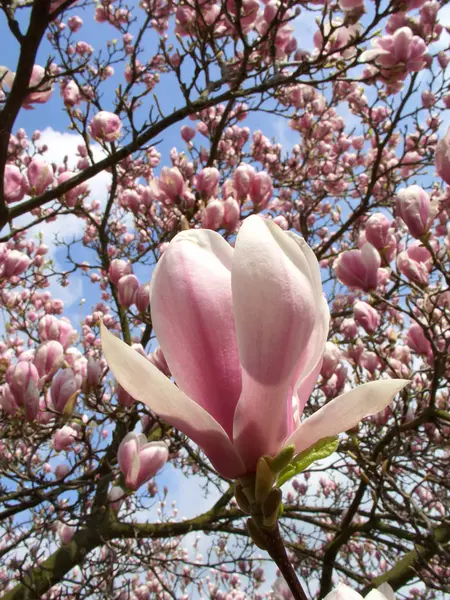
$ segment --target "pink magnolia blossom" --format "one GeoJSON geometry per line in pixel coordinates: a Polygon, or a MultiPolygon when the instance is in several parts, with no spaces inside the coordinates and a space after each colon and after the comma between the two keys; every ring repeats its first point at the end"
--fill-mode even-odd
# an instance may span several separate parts
{"type": "MultiPolygon", "coordinates": [[[[89,187],[87,183],[83,182],[75,186],[71,189],[63,194],[62,197],[66,203],[70,207],[74,207],[81,196],[87,195],[89,191],[89,187]]],[[[76,176],[76,173],[69,171],[65,171],[59,175],[57,179],[57,184],[59,185],[71,179],[76,176]]]]}
{"type": "Polygon", "coordinates": [[[65,545],[69,543],[73,537],[75,533],[75,527],[63,523],[62,522],[58,528],[58,535],[60,539],[61,543],[65,545]]]}
{"type": "Polygon", "coordinates": [[[408,331],[407,336],[407,343],[410,348],[419,354],[423,354],[428,355],[432,354],[432,347],[430,342],[425,335],[423,327],[417,323],[412,323],[408,331]]]}
{"type": "Polygon", "coordinates": [[[251,181],[249,192],[250,198],[254,205],[261,209],[266,207],[273,193],[273,184],[272,179],[269,174],[263,171],[255,174],[251,181]]]}
{"type": "Polygon", "coordinates": [[[196,177],[196,187],[197,191],[203,195],[208,198],[217,194],[220,175],[219,171],[214,167],[206,167],[199,172],[196,177]]]}
{"type": "Polygon", "coordinates": [[[73,401],[77,392],[79,391],[78,383],[72,369],[68,368],[59,371],[53,379],[51,385],[51,399],[56,410],[62,413],[66,407],[68,403],[73,401]]]}
{"type": "Polygon", "coordinates": [[[367,242],[371,243],[376,248],[380,250],[388,245],[390,240],[389,235],[390,233],[391,223],[387,217],[382,213],[375,213],[370,216],[365,225],[365,233],[367,242]]]}
{"type": "Polygon", "coordinates": [[[136,294],[139,288],[139,282],[135,275],[129,274],[121,277],[117,284],[117,289],[119,302],[122,306],[126,307],[130,307],[135,301],[136,294]]]}
{"type": "Polygon", "coordinates": [[[31,260],[27,255],[17,250],[11,250],[7,252],[7,253],[3,263],[3,276],[7,278],[17,276],[23,273],[27,269],[30,264],[31,260]]]}
{"type": "Polygon", "coordinates": [[[10,203],[17,202],[23,199],[25,192],[25,180],[19,168],[15,165],[8,163],[5,165],[4,178],[4,195],[7,202],[10,203]]]}
{"type": "Polygon", "coordinates": [[[259,456],[277,454],[284,446],[292,444],[299,453],[321,439],[347,430],[366,416],[381,411],[406,384],[406,380],[385,379],[363,385],[334,399],[301,423],[300,417],[318,378],[328,332],[329,312],[322,290],[319,264],[309,246],[295,234],[283,231],[274,223],[252,215],[243,222],[233,248],[218,234],[209,230],[190,230],[179,233],[169,245],[156,267],[151,284],[151,309],[154,328],[176,386],[146,359],[102,327],[103,351],[114,376],[130,395],[148,405],[156,414],[191,437],[205,452],[220,474],[232,478],[254,472],[259,456]]]}
{"type": "Polygon", "coordinates": [[[61,88],[61,95],[63,99],[64,104],[68,107],[72,107],[81,103],[82,97],[81,91],[77,84],[72,80],[71,80],[61,88]]]}
{"type": "Polygon", "coordinates": [[[233,177],[233,185],[237,195],[239,199],[245,199],[249,193],[251,184],[256,174],[255,169],[250,165],[245,164],[241,164],[234,172],[233,177]]]}
{"type": "Polygon", "coordinates": [[[124,260],[119,259],[115,259],[111,261],[108,271],[109,278],[112,283],[117,285],[118,282],[121,277],[128,274],[131,274],[133,271],[132,264],[124,260]]]}
{"type": "Polygon", "coordinates": [[[135,297],[135,303],[138,311],[142,313],[146,311],[149,305],[150,301],[150,289],[148,284],[140,285],[136,292],[135,297]]]}
{"type": "Polygon", "coordinates": [[[132,490],[136,490],[143,484],[154,476],[164,465],[167,461],[168,457],[168,446],[163,442],[147,442],[147,438],[142,434],[138,435],[132,432],[124,437],[120,444],[118,452],[118,462],[125,479],[125,485],[132,490]]]}
{"type": "Polygon", "coordinates": [[[396,30],[394,34],[385,36],[380,39],[375,39],[373,43],[374,49],[366,51],[361,55],[360,60],[363,62],[374,60],[376,65],[378,66],[383,77],[387,81],[394,79],[401,80],[405,78],[409,72],[417,72],[423,69],[426,64],[426,56],[427,48],[426,44],[422,38],[413,34],[412,30],[408,27],[402,27],[396,30]]]}
{"type": "Polygon", "coordinates": [[[416,185],[399,190],[396,200],[396,208],[397,214],[406,224],[411,235],[418,239],[425,235],[430,230],[436,215],[438,206],[436,202],[432,202],[428,194],[420,187],[416,185]]]}
{"type": "Polygon", "coordinates": [[[221,228],[225,211],[223,201],[216,199],[211,199],[206,206],[203,212],[202,217],[202,228],[208,229],[217,230],[221,228]]]}
{"type": "Polygon", "coordinates": [[[367,243],[359,250],[354,250],[346,251],[339,255],[334,264],[334,270],[339,280],[347,286],[357,288],[368,291],[377,287],[379,280],[378,270],[381,264],[380,256],[374,245],[367,243]]]}
{"type": "Polygon", "coordinates": [[[63,365],[64,359],[64,348],[57,340],[51,340],[43,343],[37,348],[33,362],[37,369],[40,377],[46,377],[54,373],[63,365]]]}
{"type": "Polygon", "coordinates": [[[397,258],[397,266],[400,272],[408,278],[409,280],[422,285],[427,285],[429,280],[429,276],[432,266],[432,257],[429,251],[422,245],[420,241],[417,241],[410,245],[406,251],[400,253],[397,258]]]}
{"type": "Polygon", "coordinates": [[[32,195],[40,195],[54,182],[54,175],[52,167],[45,160],[42,156],[36,155],[27,167],[27,175],[32,195]]]}
{"type": "Polygon", "coordinates": [[[100,141],[107,142],[112,142],[121,137],[122,133],[121,134],[122,123],[119,117],[113,113],[105,111],[99,111],[94,117],[90,124],[90,131],[93,138],[100,141]]]}
{"type": "Polygon", "coordinates": [[[187,143],[188,143],[194,138],[196,134],[196,130],[189,126],[185,125],[181,127],[181,136],[183,140],[187,143]]]}
{"type": "Polygon", "coordinates": [[[445,136],[439,142],[436,147],[435,154],[435,165],[437,174],[450,186],[450,127],[445,136]]]}
{"type": "Polygon", "coordinates": [[[381,319],[379,314],[376,309],[371,306],[367,303],[362,301],[357,301],[354,305],[354,314],[356,323],[364,328],[368,333],[373,334],[378,328],[380,324],[381,319]]]}
{"type": "MultiPolygon", "coordinates": [[[[39,65],[34,65],[32,71],[29,83],[29,88],[37,88],[25,97],[23,104],[23,108],[28,109],[33,109],[33,104],[42,104],[47,102],[51,97],[54,85],[49,82],[43,83],[40,85],[46,75],[45,68],[39,65]]],[[[5,73],[2,80],[9,88],[12,88],[16,74],[14,72],[7,70],[5,71],[4,67],[0,67],[0,74],[5,73]]]]}
{"type": "Polygon", "coordinates": [[[53,440],[53,444],[56,451],[59,452],[67,449],[71,447],[77,438],[77,433],[72,427],[68,426],[64,426],[56,431],[53,440]]]}

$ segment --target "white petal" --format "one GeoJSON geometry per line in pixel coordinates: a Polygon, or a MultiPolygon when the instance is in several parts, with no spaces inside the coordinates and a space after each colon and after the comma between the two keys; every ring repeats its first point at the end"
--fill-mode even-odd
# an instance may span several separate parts
{"type": "Polygon", "coordinates": [[[343,583],[339,583],[336,588],[329,593],[323,600],[362,600],[362,596],[351,588],[343,583]]]}
{"type": "Polygon", "coordinates": [[[353,427],[365,417],[379,412],[383,409],[392,401],[396,394],[408,384],[410,380],[398,379],[386,379],[364,384],[335,398],[302,423],[289,439],[285,445],[295,444],[297,454],[324,437],[336,435],[353,427]]]}

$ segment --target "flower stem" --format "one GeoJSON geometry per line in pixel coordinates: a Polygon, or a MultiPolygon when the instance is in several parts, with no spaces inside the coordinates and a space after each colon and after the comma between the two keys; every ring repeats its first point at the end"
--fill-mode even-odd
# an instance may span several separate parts
{"type": "Polygon", "coordinates": [[[292,593],[295,600],[308,600],[306,595],[291,563],[287,555],[283,540],[280,534],[278,524],[273,528],[261,528],[261,531],[264,537],[267,551],[273,560],[277,565],[292,593]]]}

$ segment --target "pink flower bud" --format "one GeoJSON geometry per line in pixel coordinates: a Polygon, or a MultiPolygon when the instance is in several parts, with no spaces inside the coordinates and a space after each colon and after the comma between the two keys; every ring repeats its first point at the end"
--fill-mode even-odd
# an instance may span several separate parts
{"type": "Polygon", "coordinates": [[[53,445],[56,451],[59,452],[70,448],[77,438],[77,432],[72,427],[68,426],[64,426],[56,431],[53,440],[53,445]]]}
{"type": "MultiPolygon", "coordinates": [[[[74,207],[81,196],[87,195],[89,192],[89,188],[87,183],[81,183],[68,191],[61,196],[69,207],[74,207]]],[[[70,171],[65,171],[59,175],[57,179],[57,184],[59,185],[73,178],[76,174],[70,171]]]]}
{"type": "Polygon", "coordinates": [[[122,306],[126,307],[130,307],[135,301],[135,297],[139,286],[139,282],[135,275],[131,274],[129,275],[121,276],[117,284],[117,289],[119,302],[122,306]]]}
{"type": "Polygon", "coordinates": [[[226,198],[223,204],[224,208],[223,225],[228,231],[235,231],[240,220],[240,207],[238,202],[231,196],[226,198]]]}
{"type": "Polygon", "coordinates": [[[80,88],[77,85],[74,80],[70,80],[61,90],[61,95],[63,99],[64,104],[68,107],[72,107],[78,104],[80,104],[82,97],[80,88]]]}
{"type": "Polygon", "coordinates": [[[18,406],[14,396],[8,384],[4,383],[0,388],[0,406],[2,410],[8,414],[12,415],[16,414],[18,410],[18,406]]]}
{"type": "Polygon", "coordinates": [[[121,277],[128,274],[132,274],[133,270],[131,263],[120,259],[113,259],[110,264],[108,272],[110,281],[116,285],[121,277]]]}
{"type": "Polygon", "coordinates": [[[401,252],[397,258],[397,266],[400,272],[410,280],[421,285],[428,285],[429,277],[429,273],[432,267],[432,258],[430,253],[419,241],[411,244],[405,252],[401,252]]]}
{"type": "Polygon", "coordinates": [[[330,342],[326,342],[321,370],[320,372],[324,379],[329,379],[334,373],[338,364],[339,364],[341,357],[341,351],[334,343],[330,342]]]}
{"type": "Polygon", "coordinates": [[[126,494],[122,488],[118,486],[113,486],[108,493],[108,499],[110,508],[115,512],[119,512],[122,503],[125,498],[126,494]]]}
{"type": "Polygon", "coordinates": [[[7,252],[6,257],[3,264],[3,276],[7,278],[17,276],[21,274],[27,269],[30,264],[31,260],[27,255],[17,250],[11,250],[7,252]]]}
{"type": "Polygon", "coordinates": [[[183,140],[187,143],[188,143],[194,138],[196,134],[196,130],[189,126],[185,125],[181,127],[181,136],[183,140]]]}
{"type": "Polygon", "coordinates": [[[25,192],[25,180],[18,167],[12,164],[8,163],[5,165],[4,178],[4,195],[7,202],[10,203],[17,202],[23,199],[25,192]]]}
{"type": "Polygon", "coordinates": [[[94,359],[93,357],[89,356],[87,360],[87,368],[86,381],[90,389],[91,388],[97,388],[100,383],[102,373],[102,369],[99,361],[94,359]]]}
{"type": "Polygon", "coordinates": [[[357,301],[354,305],[354,314],[356,323],[364,328],[368,333],[372,334],[376,331],[380,324],[380,316],[376,310],[371,306],[367,303],[362,301],[357,301]]]}
{"type": "Polygon", "coordinates": [[[250,188],[252,181],[256,174],[255,169],[251,165],[245,164],[241,164],[235,171],[233,175],[233,185],[239,199],[245,199],[250,192],[250,188]]]}
{"type": "Polygon", "coordinates": [[[197,191],[205,197],[208,198],[217,194],[218,186],[220,177],[220,173],[216,168],[212,167],[208,167],[201,170],[196,177],[196,187],[197,191]]]}
{"type": "Polygon", "coordinates": [[[129,394],[119,385],[117,387],[117,400],[120,405],[126,408],[127,408],[133,405],[135,401],[135,399],[129,394]]]}
{"type": "Polygon", "coordinates": [[[432,349],[431,345],[429,341],[425,336],[423,328],[417,323],[413,323],[410,327],[407,334],[407,343],[410,348],[417,353],[420,354],[430,355],[432,353],[432,349]]]}
{"type": "Polygon", "coordinates": [[[376,248],[380,250],[387,246],[389,241],[389,232],[391,225],[391,223],[385,215],[381,213],[372,214],[367,221],[365,227],[365,231],[367,242],[371,243],[376,248]]]}
{"type": "Polygon", "coordinates": [[[347,286],[361,289],[365,291],[376,289],[378,282],[378,268],[380,267],[381,261],[379,254],[375,247],[371,243],[367,243],[359,250],[354,250],[346,251],[339,255],[334,264],[334,269],[337,276],[340,281],[347,286]]]}
{"type": "Polygon", "coordinates": [[[73,370],[68,368],[58,372],[52,381],[51,388],[51,397],[53,404],[58,412],[63,413],[69,402],[73,402],[79,389],[78,383],[75,377],[73,370]]]}
{"type": "Polygon", "coordinates": [[[218,230],[222,225],[224,213],[224,205],[220,200],[216,199],[211,199],[208,203],[203,212],[202,217],[202,228],[207,229],[218,230]]]}
{"type": "Polygon", "coordinates": [[[157,347],[155,351],[148,355],[148,359],[151,363],[163,373],[170,378],[171,373],[165,358],[163,352],[160,347],[157,347]]]}
{"type": "Polygon", "coordinates": [[[168,450],[167,445],[163,442],[152,442],[148,443],[144,434],[137,435],[132,432],[125,436],[120,444],[118,452],[118,462],[125,479],[125,485],[132,490],[136,490],[143,484],[154,476],[164,465],[167,461],[168,457],[168,450]]]}
{"type": "Polygon", "coordinates": [[[7,382],[19,405],[23,406],[23,401],[19,401],[19,399],[23,399],[23,397],[30,384],[33,383],[37,386],[39,382],[39,374],[34,364],[26,360],[22,360],[8,368],[5,375],[6,382],[7,382]]]}
{"type": "Polygon", "coordinates": [[[46,377],[56,372],[62,365],[64,361],[64,350],[62,346],[58,341],[52,340],[40,344],[36,351],[34,359],[34,363],[41,378],[46,377]]]}
{"type": "Polygon", "coordinates": [[[55,471],[55,475],[56,479],[61,479],[65,478],[70,471],[70,466],[67,464],[60,464],[56,466],[55,471]]]}
{"type": "Polygon", "coordinates": [[[450,185],[450,127],[442,140],[437,144],[435,152],[435,165],[437,174],[448,184],[450,185]]]}
{"type": "Polygon", "coordinates": [[[135,299],[135,303],[137,308],[140,313],[144,313],[147,309],[150,303],[150,289],[149,284],[140,285],[136,293],[135,299]]]}
{"type": "Polygon", "coordinates": [[[95,115],[90,125],[90,131],[93,138],[100,141],[108,142],[112,142],[121,137],[121,130],[122,124],[120,119],[116,114],[105,111],[101,111],[95,115]]]}
{"type": "Polygon", "coordinates": [[[68,525],[64,524],[60,524],[58,528],[58,533],[61,543],[65,545],[69,543],[73,537],[75,533],[75,527],[68,525]]]}
{"type": "Polygon", "coordinates": [[[37,155],[32,159],[27,168],[27,175],[29,184],[31,188],[31,195],[40,195],[53,183],[54,175],[52,167],[41,156],[37,155]]]}
{"type": "Polygon", "coordinates": [[[341,333],[343,334],[345,339],[352,340],[356,337],[358,330],[356,322],[352,319],[344,319],[341,324],[340,329],[341,333]]]}
{"type": "Polygon", "coordinates": [[[272,179],[268,173],[261,171],[263,172],[256,173],[252,179],[250,185],[249,193],[252,203],[259,208],[265,208],[267,205],[273,193],[273,186],[272,179]]]}
{"type": "Polygon", "coordinates": [[[161,191],[171,202],[176,202],[178,198],[182,196],[185,188],[185,183],[182,175],[178,168],[171,168],[163,167],[161,173],[158,183],[161,191]]]}
{"type": "Polygon", "coordinates": [[[397,215],[404,221],[413,237],[419,239],[429,231],[432,225],[437,212],[437,202],[431,202],[428,194],[420,186],[415,185],[402,189],[398,192],[396,200],[396,207],[397,215]]]}

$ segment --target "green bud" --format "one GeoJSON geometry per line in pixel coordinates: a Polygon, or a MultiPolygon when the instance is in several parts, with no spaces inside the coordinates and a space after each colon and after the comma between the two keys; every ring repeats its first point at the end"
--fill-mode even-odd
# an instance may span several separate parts
{"type": "Polygon", "coordinates": [[[273,527],[276,523],[279,515],[282,499],[282,491],[278,488],[273,488],[263,504],[263,522],[264,526],[269,528],[273,527]]]}
{"type": "Polygon", "coordinates": [[[236,501],[239,507],[243,512],[247,514],[251,514],[251,510],[250,505],[246,496],[240,483],[236,483],[234,493],[236,501]]]}
{"type": "Polygon", "coordinates": [[[286,447],[277,454],[269,465],[273,473],[277,474],[283,470],[284,468],[288,466],[294,456],[295,450],[295,445],[291,445],[286,447]]]}
{"type": "Polygon", "coordinates": [[[259,457],[257,464],[256,474],[255,491],[255,497],[256,503],[261,504],[266,499],[269,494],[274,482],[274,477],[272,472],[267,462],[264,457],[259,457]]]}
{"type": "Polygon", "coordinates": [[[247,529],[250,536],[256,546],[263,550],[266,550],[266,546],[263,534],[262,533],[258,526],[252,518],[247,519],[247,529]]]}
{"type": "Polygon", "coordinates": [[[71,396],[65,405],[65,406],[62,413],[64,417],[69,418],[71,417],[78,397],[79,392],[77,391],[71,396]]]}

